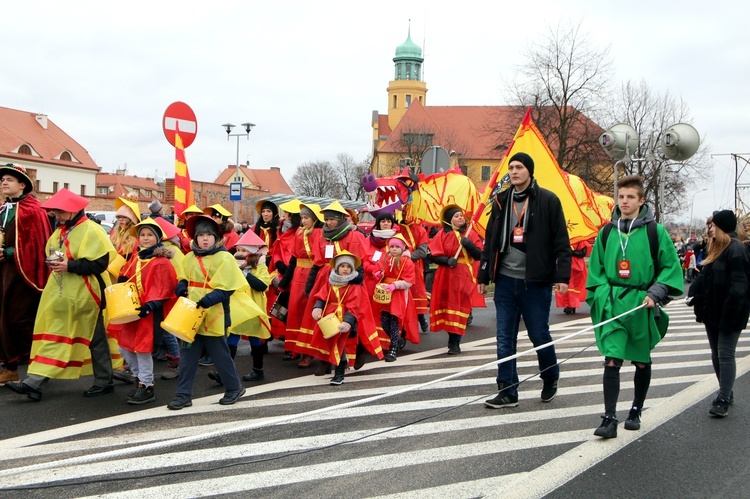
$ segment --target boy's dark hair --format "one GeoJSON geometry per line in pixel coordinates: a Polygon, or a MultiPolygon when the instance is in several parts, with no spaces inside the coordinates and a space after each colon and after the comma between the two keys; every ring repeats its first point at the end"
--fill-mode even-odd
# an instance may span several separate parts
{"type": "Polygon", "coordinates": [[[617,181],[617,185],[618,189],[625,188],[633,188],[637,189],[639,199],[645,198],[645,194],[643,182],[643,178],[638,175],[629,175],[624,177],[623,177],[617,181]]]}

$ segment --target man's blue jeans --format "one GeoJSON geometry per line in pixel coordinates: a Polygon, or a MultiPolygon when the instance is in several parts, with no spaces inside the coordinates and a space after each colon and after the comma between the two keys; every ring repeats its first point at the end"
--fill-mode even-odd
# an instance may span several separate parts
{"type": "MultiPolygon", "coordinates": [[[[549,329],[549,317],[552,295],[552,287],[549,283],[531,282],[500,275],[495,284],[494,299],[496,310],[497,332],[497,358],[501,359],[516,354],[520,318],[523,317],[529,338],[535,347],[552,341],[549,329]]],[[[550,346],[537,352],[539,368],[542,380],[556,380],[560,377],[554,346],[550,346]]],[[[499,364],[497,380],[498,384],[514,385],[504,392],[511,396],[517,396],[517,385],[519,381],[516,365],[516,359],[499,364]]]]}

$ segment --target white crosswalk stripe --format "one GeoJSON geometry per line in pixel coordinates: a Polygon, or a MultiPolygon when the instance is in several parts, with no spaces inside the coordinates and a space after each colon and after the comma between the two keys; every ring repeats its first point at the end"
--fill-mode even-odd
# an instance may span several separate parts
{"type": "MultiPolygon", "coordinates": [[[[243,497],[281,497],[354,495],[364,497],[469,497],[496,494],[510,484],[525,484],[521,496],[536,497],[554,489],[564,479],[549,470],[571,453],[578,465],[599,455],[601,446],[590,445],[601,413],[601,359],[590,332],[557,346],[558,359],[563,363],[559,390],[553,403],[540,403],[535,354],[518,360],[520,378],[533,377],[520,386],[518,408],[490,411],[482,402],[495,394],[494,367],[367,404],[315,414],[291,421],[288,417],[402,389],[494,361],[494,338],[464,342],[461,356],[446,357],[443,350],[424,351],[402,357],[395,364],[373,363],[358,372],[349,374],[343,387],[330,388],[326,379],[310,376],[259,386],[234,406],[216,405],[216,397],[194,400],[194,407],[173,413],[162,406],[120,416],[14,438],[0,443],[0,488],[69,483],[60,495],[103,497],[188,497],[241,493],[243,497]],[[96,459],[99,455],[124,446],[130,451],[114,459],[96,459]],[[458,480],[449,478],[456,467],[467,470],[458,480]],[[88,483],[99,479],[112,479],[106,483],[88,483]],[[209,433],[217,436],[207,440],[199,439],[209,433]],[[176,474],[170,471],[205,470],[176,474]],[[21,472],[34,466],[45,469],[21,472]],[[181,445],[169,445],[179,438],[181,445]]],[[[669,419],[672,412],[710,394],[716,387],[703,325],[695,323],[691,310],[679,301],[667,306],[671,319],[670,332],[654,352],[654,370],[642,432],[627,432],[607,449],[610,453],[669,419]]],[[[589,319],[581,317],[552,327],[554,339],[591,325],[589,319]]],[[[737,349],[738,376],[750,369],[750,340],[742,335],[737,349]]],[[[622,392],[632,391],[632,367],[623,366],[622,392]]],[[[629,408],[628,396],[623,394],[617,410],[624,414],[629,408]]],[[[523,332],[519,333],[519,351],[531,347],[523,332]]]]}

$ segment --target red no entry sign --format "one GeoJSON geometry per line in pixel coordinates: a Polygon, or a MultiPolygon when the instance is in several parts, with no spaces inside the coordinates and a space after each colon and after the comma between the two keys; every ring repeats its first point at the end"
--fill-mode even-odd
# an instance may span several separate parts
{"type": "Polygon", "coordinates": [[[193,111],[187,104],[178,101],[173,103],[168,106],[164,113],[162,125],[165,136],[170,144],[176,147],[175,142],[175,134],[178,130],[182,140],[184,149],[189,147],[195,139],[197,132],[197,122],[196,117],[193,111]]]}

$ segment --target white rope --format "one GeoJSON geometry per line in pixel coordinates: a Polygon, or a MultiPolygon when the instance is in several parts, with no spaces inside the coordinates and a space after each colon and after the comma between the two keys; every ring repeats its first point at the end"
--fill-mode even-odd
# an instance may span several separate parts
{"type": "Polygon", "coordinates": [[[414,391],[439,383],[461,377],[529,354],[575,337],[583,333],[605,325],[645,307],[645,303],[619,315],[547,343],[501,359],[478,366],[418,385],[405,387],[394,391],[353,401],[306,412],[281,417],[260,423],[252,423],[202,434],[184,437],[89,455],[82,456],[21,467],[12,469],[0,470],[0,477],[43,470],[53,468],[78,465],[126,456],[131,457],[137,453],[163,449],[184,444],[194,443],[206,440],[287,422],[319,414],[353,407],[414,391]]]}

